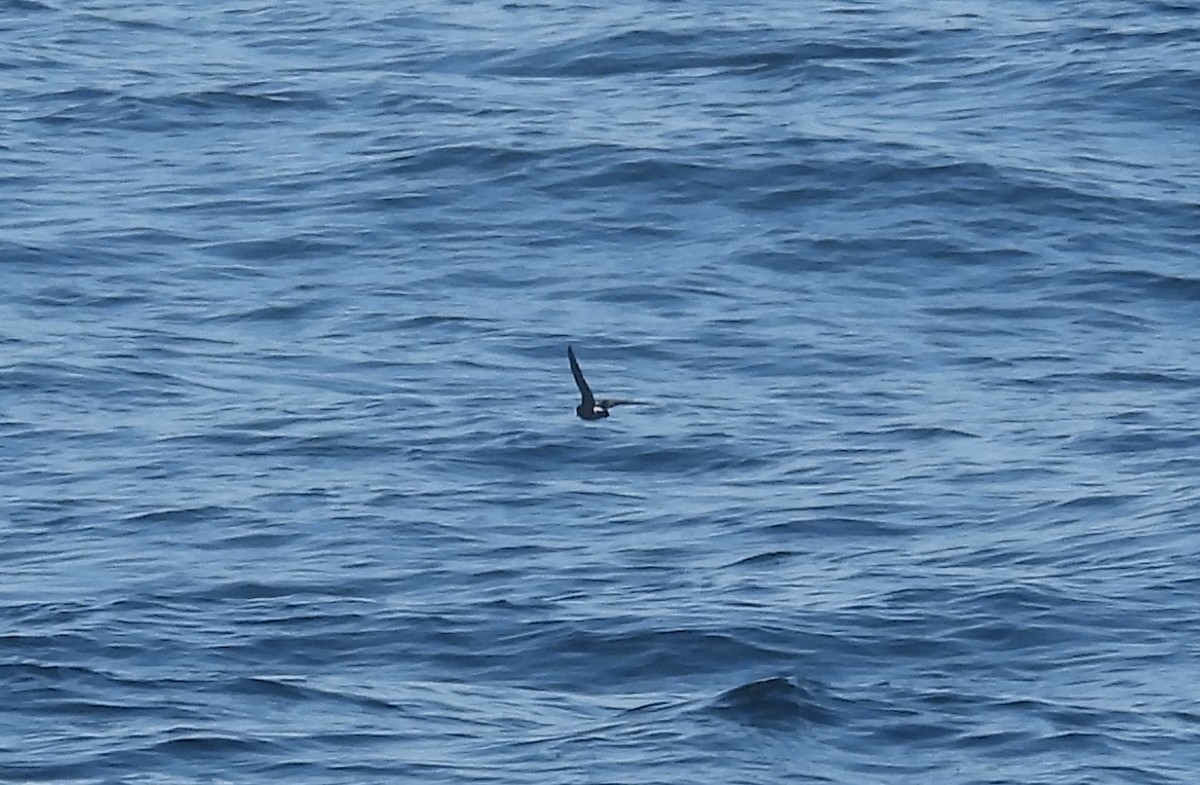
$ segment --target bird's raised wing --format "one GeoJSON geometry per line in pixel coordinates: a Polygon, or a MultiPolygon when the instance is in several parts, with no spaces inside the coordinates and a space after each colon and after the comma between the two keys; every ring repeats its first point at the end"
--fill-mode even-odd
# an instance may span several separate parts
{"type": "Polygon", "coordinates": [[[595,403],[593,394],[584,377],[571,347],[568,345],[568,356],[573,376],[582,397],[582,404],[590,408],[595,403]]]}

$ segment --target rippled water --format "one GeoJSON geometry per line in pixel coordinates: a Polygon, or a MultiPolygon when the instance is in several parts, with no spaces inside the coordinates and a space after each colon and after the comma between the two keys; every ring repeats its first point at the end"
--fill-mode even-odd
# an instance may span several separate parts
{"type": "Polygon", "coordinates": [[[1200,533],[1200,377],[1193,358],[1200,338],[1200,172],[1200,11],[1186,3],[675,4],[315,3],[59,3],[11,0],[0,7],[0,347],[0,780],[68,782],[1188,783],[1200,765],[1200,533]],[[651,401],[585,424],[564,354],[570,342],[597,394],[651,401]]]}

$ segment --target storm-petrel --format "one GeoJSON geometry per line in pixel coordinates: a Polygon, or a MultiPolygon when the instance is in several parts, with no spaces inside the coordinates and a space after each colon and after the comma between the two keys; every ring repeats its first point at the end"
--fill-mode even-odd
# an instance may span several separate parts
{"type": "Polygon", "coordinates": [[[638,404],[643,403],[638,401],[613,399],[602,399],[597,401],[585,379],[571,347],[568,345],[568,357],[573,376],[578,387],[582,398],[580,405],[576,407],[577,416],[585,420],[594,420],[609,417],[609,408],[623,404],[638,404]]]}

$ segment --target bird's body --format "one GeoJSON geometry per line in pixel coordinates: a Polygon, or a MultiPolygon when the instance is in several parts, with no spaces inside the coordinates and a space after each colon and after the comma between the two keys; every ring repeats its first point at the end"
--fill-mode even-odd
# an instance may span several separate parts
{"type": "Polygon", "coordinates": [[[595,420],[604,418],[609,416],[609,409],[618,405],[627,404],[638,404],[638,401],[611,399],[604,399],[596,400],[584,377],[571,347],[568,345],[568,357],[573,376],[581,396],[581,402],[576,408],[577,415],[583,420],[595,420]]]}

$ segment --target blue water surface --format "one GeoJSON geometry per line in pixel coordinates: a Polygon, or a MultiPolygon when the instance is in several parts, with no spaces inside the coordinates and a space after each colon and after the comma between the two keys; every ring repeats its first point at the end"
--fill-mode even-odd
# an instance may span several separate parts
{"type": "Polygon", "coordinates": [[[1192,783],[1200,767],[1200,147],[1200,8],[1185,2],[676,3],[174,2],[6,0],[0,9],[0,774],[4,782],[455,783],[1192,783]],[[566,346],[571,344],[598,395],[646,400],[592,424],[578,420],[566,346]]]}

